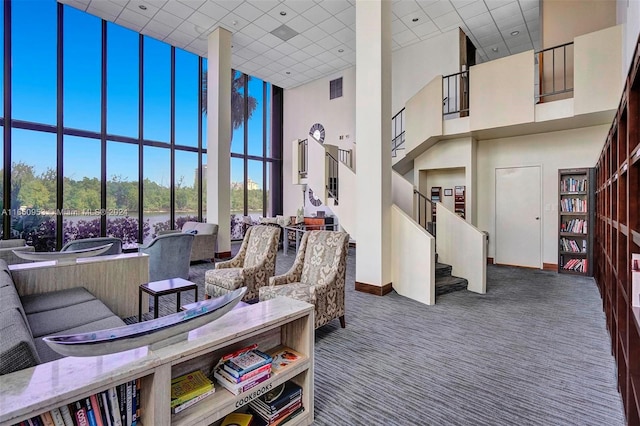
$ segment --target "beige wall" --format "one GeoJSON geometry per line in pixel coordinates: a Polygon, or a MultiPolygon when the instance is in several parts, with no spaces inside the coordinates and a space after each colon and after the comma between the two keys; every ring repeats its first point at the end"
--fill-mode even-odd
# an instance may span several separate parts
{"type": "Polygon", "coordinates": [[[534,120],[534,65],[533,51],[529,51],[470,67],[470,130],[488,129],[530,122],[534,120]]]}
{"type": "Polygon", "coordinates": [[[413,184],[404,177],[392,169],[392,202],[408,215],[414,218],[414,205],[413,184]]]}
{"type": "MultiPolygon", "coordinates": [[[[543,262],[556,264],[558,239],[557,231],[558,221],[558,169],[576,167],[594,167],[609,129],[609,124],[578,129],[507,138],[478,141],[477,156],[478,218],[477,225],[479,229],[490,233],[489,257],[495,257],[495,218],[495,168],[529,166],[541,166],[542,176],[542,234],[543,262]]],[[[512,238],[519,238],[516,234],[512,238]]]]}
{"type": "Polygon", "coordinates": [[[617,26],[576,37],[574,43],[574,111],[575,115],[590,113],[609,109],[613,110],[617,108],[622,93],[623,83],[621,76],[623,26],[617,26]]]}
{"type": "Polygon", "coordinates": [[[443,126],[442,113],[442,76],[436,76],[426,85],[407,101],[405,115],[405,151],[409,152],[419,146],[430,137],[442,135],[443,126]]]}
{"type": "Polygon", "coordinates": [[[617,0],[617,24],[624,24],[623,47],[622,77],[623,79],[627,76],[640,33],[640,1],[634,0],[617,0]]]}
{"type": "Polygon", "coordinates": [[[616,25],[616,0],[542,0],[542,49],[573,41],[574,37],[616,25]]]}

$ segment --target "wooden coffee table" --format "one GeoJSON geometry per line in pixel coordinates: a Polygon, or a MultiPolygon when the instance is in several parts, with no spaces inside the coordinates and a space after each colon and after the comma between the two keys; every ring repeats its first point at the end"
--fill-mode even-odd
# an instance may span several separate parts
{"type": "Polygon", "coordinates": [[[158,302],[159,296],[177,293],[177,308],[176,312],[180,312],[181,300],[181,292],[184,291],[195,290],[195,299],[197,302],[197,292],[198,294],[197,284],[194,283],[181,278],[173,278],[169,279],[142,284],[139,287],[139,303],[138,322],[141,322],[142,318],[142,293],[144,292],[154,297],[154,318],[158,318],[158,302]]]}

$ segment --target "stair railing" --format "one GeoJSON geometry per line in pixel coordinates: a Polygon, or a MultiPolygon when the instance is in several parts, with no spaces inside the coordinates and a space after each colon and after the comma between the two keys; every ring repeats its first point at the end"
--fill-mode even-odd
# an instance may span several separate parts
{"type": "Polygon", "coordinates": [[[299,178],[306,178],[308,169],[307,170],[308,147],[308,143],[307,139],[298,142],[298,158],[299,178]]]}
{"type": "Polygon", "coordinates": [[[326,152],[327,170],[327,184],[326,188],[330,197],[334,198],[336,204],[338,200],[338,160],[334,157],[328,152],[326,152]]]}
{"type": "Polygon", "coordinates": [[[459,114],[460,117],[464,117],[468,116],[469,110],[469,76],[468,69],[457,73],[442,77],[443,91],[443,116],[455,114],[459,114]]]}
{"type": "Polygon", "coordinates": [[[428,232],[435,237],[436,233],[436,204],[429,198],[415,189],[414,190],[415,220],[428,232]]]}
{"type": "Polygon", "coordinates": [[[535,60],[538,67],[539,87],[536,96],[537,101],[547,96],[557,95],[565,93],[573,92],[573,59],[574,45],[572,41],[564,44],[541,50],[536,53],[535,60]]]}
{"type": "Polygon", "coordinates": [[[405,128],[404,121],[405,107],[392,118],[392,157],[397,157],[397,150],[405,149],[404,145],[405,139],[405,128]]]}
{"type": "Polygon", "coordinates": [[[350,168],[353,168],[352,159],[352,150],[350,150],[338,149],[338,154],[339,160],[350,168]]]}

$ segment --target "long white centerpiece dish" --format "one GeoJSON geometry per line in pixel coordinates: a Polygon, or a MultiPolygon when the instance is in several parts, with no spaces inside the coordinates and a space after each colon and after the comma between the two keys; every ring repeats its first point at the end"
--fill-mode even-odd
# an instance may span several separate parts
{"type": "Polygon", "coordinates": [[[148,321],[115,328],[71,335],[48,336],[43,338],[49,347],[58,353],[66,356],[85,357],[111,354],[161,342],[186,333],[219,318],[234,308],[247,291],[245,286],[218,298],[201,301],[195,304],[188,310],[148,321]]]}
{"type": "Polygon", "coordinates": [[[39,261],[57,261],[58,264],[74,264],[78,258],[85,258],[99,255],[109,250],[114,243],[109,243],[104,245],[83,249],[55,252],[32,252],[17,250],[11,250],[18,257],[26,260],[39,261]]]}

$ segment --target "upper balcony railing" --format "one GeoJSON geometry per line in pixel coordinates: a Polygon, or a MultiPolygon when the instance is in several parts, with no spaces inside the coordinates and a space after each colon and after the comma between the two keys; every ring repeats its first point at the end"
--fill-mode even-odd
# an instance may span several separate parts
{"type": "Polygon", "coordinates": [[[392,157],[397,157],[397,150],[404,149],[405,135],[405,107],[392,118],[392,157]]]}
{"type": "Polygon", "coordinates": [[[352,154],[352,150],[347,150],[338,148],[338,157],[339,161],[340,161],[346,165],[351,168],[353,168],[352,154]]]}
{"type": "Polygon", "coordinates": [[[299,168],[298,173],[300,178],[306,178],[308,169],[307,170],[308,159],[307,161],[308,155],[308,143],[307,139],[298,142],[298,157],[299,155],[298,162],[299,168]]]}
{"type": "Polygon", "coordinates": [[[328,152],[326,152],[327,168],[327,186],[328,195],[334,199],[337,204],[338,198],[338,160],[334,157],[328,152]]]}
{"type": "Polygon", "coordinates": [[[449,116],[455,114],[459,114],[460,117],[466,117],[469,113],[469,74],[468,69],[460,72],[446,76],[443,76],[442,80],[443,88],[443,116],[449,116]]]}
{"type": "Polygon", "coordinates": [[[570,42],[561,45],[544,49],[536,53],[535,58],[537,65],[538,82],[539,82],[538,92],[536,95],[536,101],[545,100],[544,98],[554,96],[554,98],[547,100],[570,97],[570,95],[556,96],[573,92],[574,56],[574,43],[570,42]]]}
{"type": "Polygon", "coordinates": [[[436,210],[435,203],[429,198],[415,189],[414,191],[415,220],[428,232],[435,237],[436,216],[436,210]]]}

